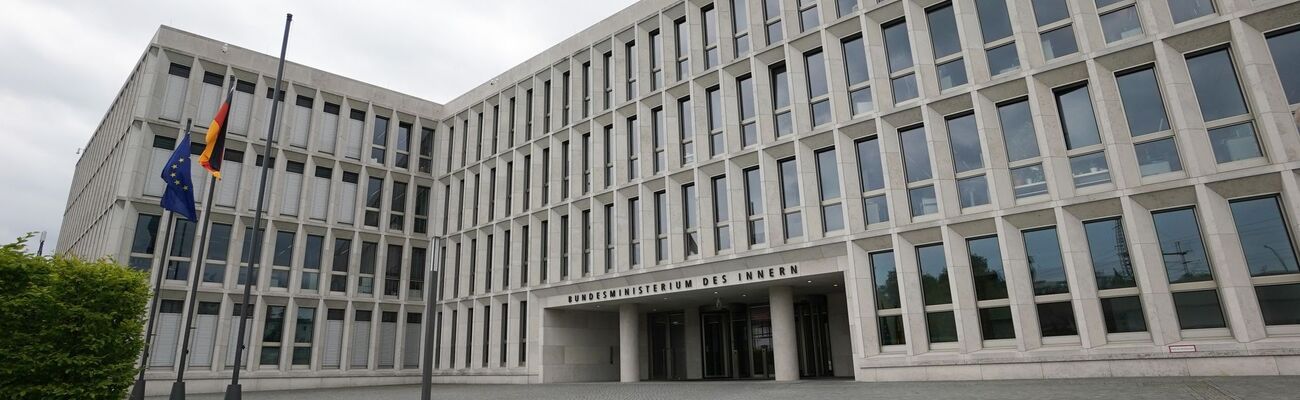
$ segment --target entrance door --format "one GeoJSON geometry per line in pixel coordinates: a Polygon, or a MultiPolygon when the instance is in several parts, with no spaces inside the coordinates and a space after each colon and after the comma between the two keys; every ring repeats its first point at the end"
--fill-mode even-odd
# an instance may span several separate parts
{"type": "Polygon", "coordinates": [[[649,314],[650,364],[650,380],[676,380],[685,379],[686,366],[684,338],[685,330],[685,314],[680,312],[649,314]]]}
{"type": "Polygon", "coordinates": [[[771,322],[769,305],[760,306],[751,306],[749,310],[750,322],[749,327],[751,344],[750,348],[752,354],[751,358],[753,367],[750,376],[758,378],[774,378],[774,359],[771,322]]]}
{"type": "Polygon", "coordinates": [[[795,304],[795,316],[800,376],[805,377],[823,377],[833,375],[828,333],[827,311],[826,298],[822,296],[814,296],[795,304]]]}
{"type": "Polygon", "coordinates": [[[701,333],[703,352],[703,377],[707,379],[714,378],[731,378],[730,367],[732,348],[728,331],[730,323],[729,312],[725,310],[722,311],[704,312],[700,313],[701,323],[701,333]]]}

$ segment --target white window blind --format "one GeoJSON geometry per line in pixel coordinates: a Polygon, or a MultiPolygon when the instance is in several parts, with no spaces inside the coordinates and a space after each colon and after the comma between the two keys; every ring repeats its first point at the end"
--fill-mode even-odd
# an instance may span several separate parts
{"type": "Polygon", "coordinates": [[[215,198],[215,204],[230,207],[235,207],[241,180],[242,163],[234,162],[227,160],[222,164],[222,180],[217,183],[215,198]]]}
{"type": "Polygon", "coordinates": [[[158,317],[155,335],[150,353],[150,361],[149,365],[152,367],[169,367],[173,366],[176,358],[176,351],[179,339],[181,317],[181,313],[161,312],[158,317]]]}
{"type": "Polygon", "coordinates": [[[215,344],[218,315],[197,315],[195,319],[195,330],[191,349],[190,362],[190,366],[206,366],[211,365],[212,361],[213,349],[215,344]]]}
{"type": "Polygon", "coordinates": [[[339,368],[341,361],[341,355],[344,325],[344,320],[328,320],[325,325],[324,342],[324,351],[322,359],[322,366],[326,368],[339,368]]]}
{"type": "Polygon", "coordinates": [[[358,368],[368,368],[370,337],[370,321],[357,321],[353,323],[353,330],[351,338],[350,352],[351,358],[351,367],[358,368]]]}
{"type": "Polygon", "coordinates": [[[188,83],[187,77],[168,74],[167,79],[165,96],[163,100],[162,118],[174,121],[180,120],[185,99],[186,87],[188,83]]]}

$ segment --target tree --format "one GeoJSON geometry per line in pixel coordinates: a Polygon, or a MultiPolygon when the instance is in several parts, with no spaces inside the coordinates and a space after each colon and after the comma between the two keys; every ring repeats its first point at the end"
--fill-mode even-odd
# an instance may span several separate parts
{"type": "Polygon", "coordinates": [[[87,261],[67,256],[42,257],[22,252],[29,235],[13,243],[0,246],[0,392],[9,399],[121,399],[132,384],[137,369],[136,362],[143,346],[143,326],[145,310],[150,294],[145,274],[107,260],[87,261]]]}

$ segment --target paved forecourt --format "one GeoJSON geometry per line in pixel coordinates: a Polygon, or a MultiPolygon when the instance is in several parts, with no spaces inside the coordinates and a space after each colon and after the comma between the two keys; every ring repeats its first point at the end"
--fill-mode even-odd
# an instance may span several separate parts
{"type": "MultiPolygon", "coordinates": [[[[951,398],[1012,400],[1081,399],[1300,399],[1300,381],[1291,377],[1217,377],[1209,378],[1114,378],[1035,380],[864,383],[841,380],[819,380],[784,383],[769,381],[714,381],[516,385],[436,385],[434,391],[434,399],[581,399],[604,400],[637,399],[695,399],[728,400],[815,398],[820,399],[858,399],[925,400],[951,398]]],[[[316,389],[291,391],[247,392],[244,397],[251,400],[332,400],[355,399],[379,400],[418,399],[420,390],[418,385],[316,389]]],[[[223,398],[221,394],[191,395],[194,400],[215,400],[223,398]]]]}

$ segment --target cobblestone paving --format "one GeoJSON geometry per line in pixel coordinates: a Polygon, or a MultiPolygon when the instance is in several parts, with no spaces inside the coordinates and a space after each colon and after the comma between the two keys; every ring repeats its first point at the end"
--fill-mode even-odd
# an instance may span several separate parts
{"type": "MultiPolygon", "coordinates": [[[[706,399],[710,400],[791,399],[815,400],[852,399],[926,400],[939,399],[994,399],[998,400],[1093,399],[1117,400],[1138,399],[1186,399],[1209,400],[1232,399],[1300,399],[1300,377],[1217,377],[1213,378],[1130,378],[948,382],[863,383],[844,380],[825,380],[778,383],[770,381],[652,382],[631,384],[599,383],[529,385],[435,385],[433,399],[498,399],[515,400],[570,399],[613,400],[634,399],[706,399]]],[[[404,385],[340,389],[322,389],[245,393],[243,398],[251,400],[334,400],[353,399],[376,400],[419,399],[419,385],[404,385]]],[[[220,400],[221,394],[187,396],[195,400],[220,400]]]]}

